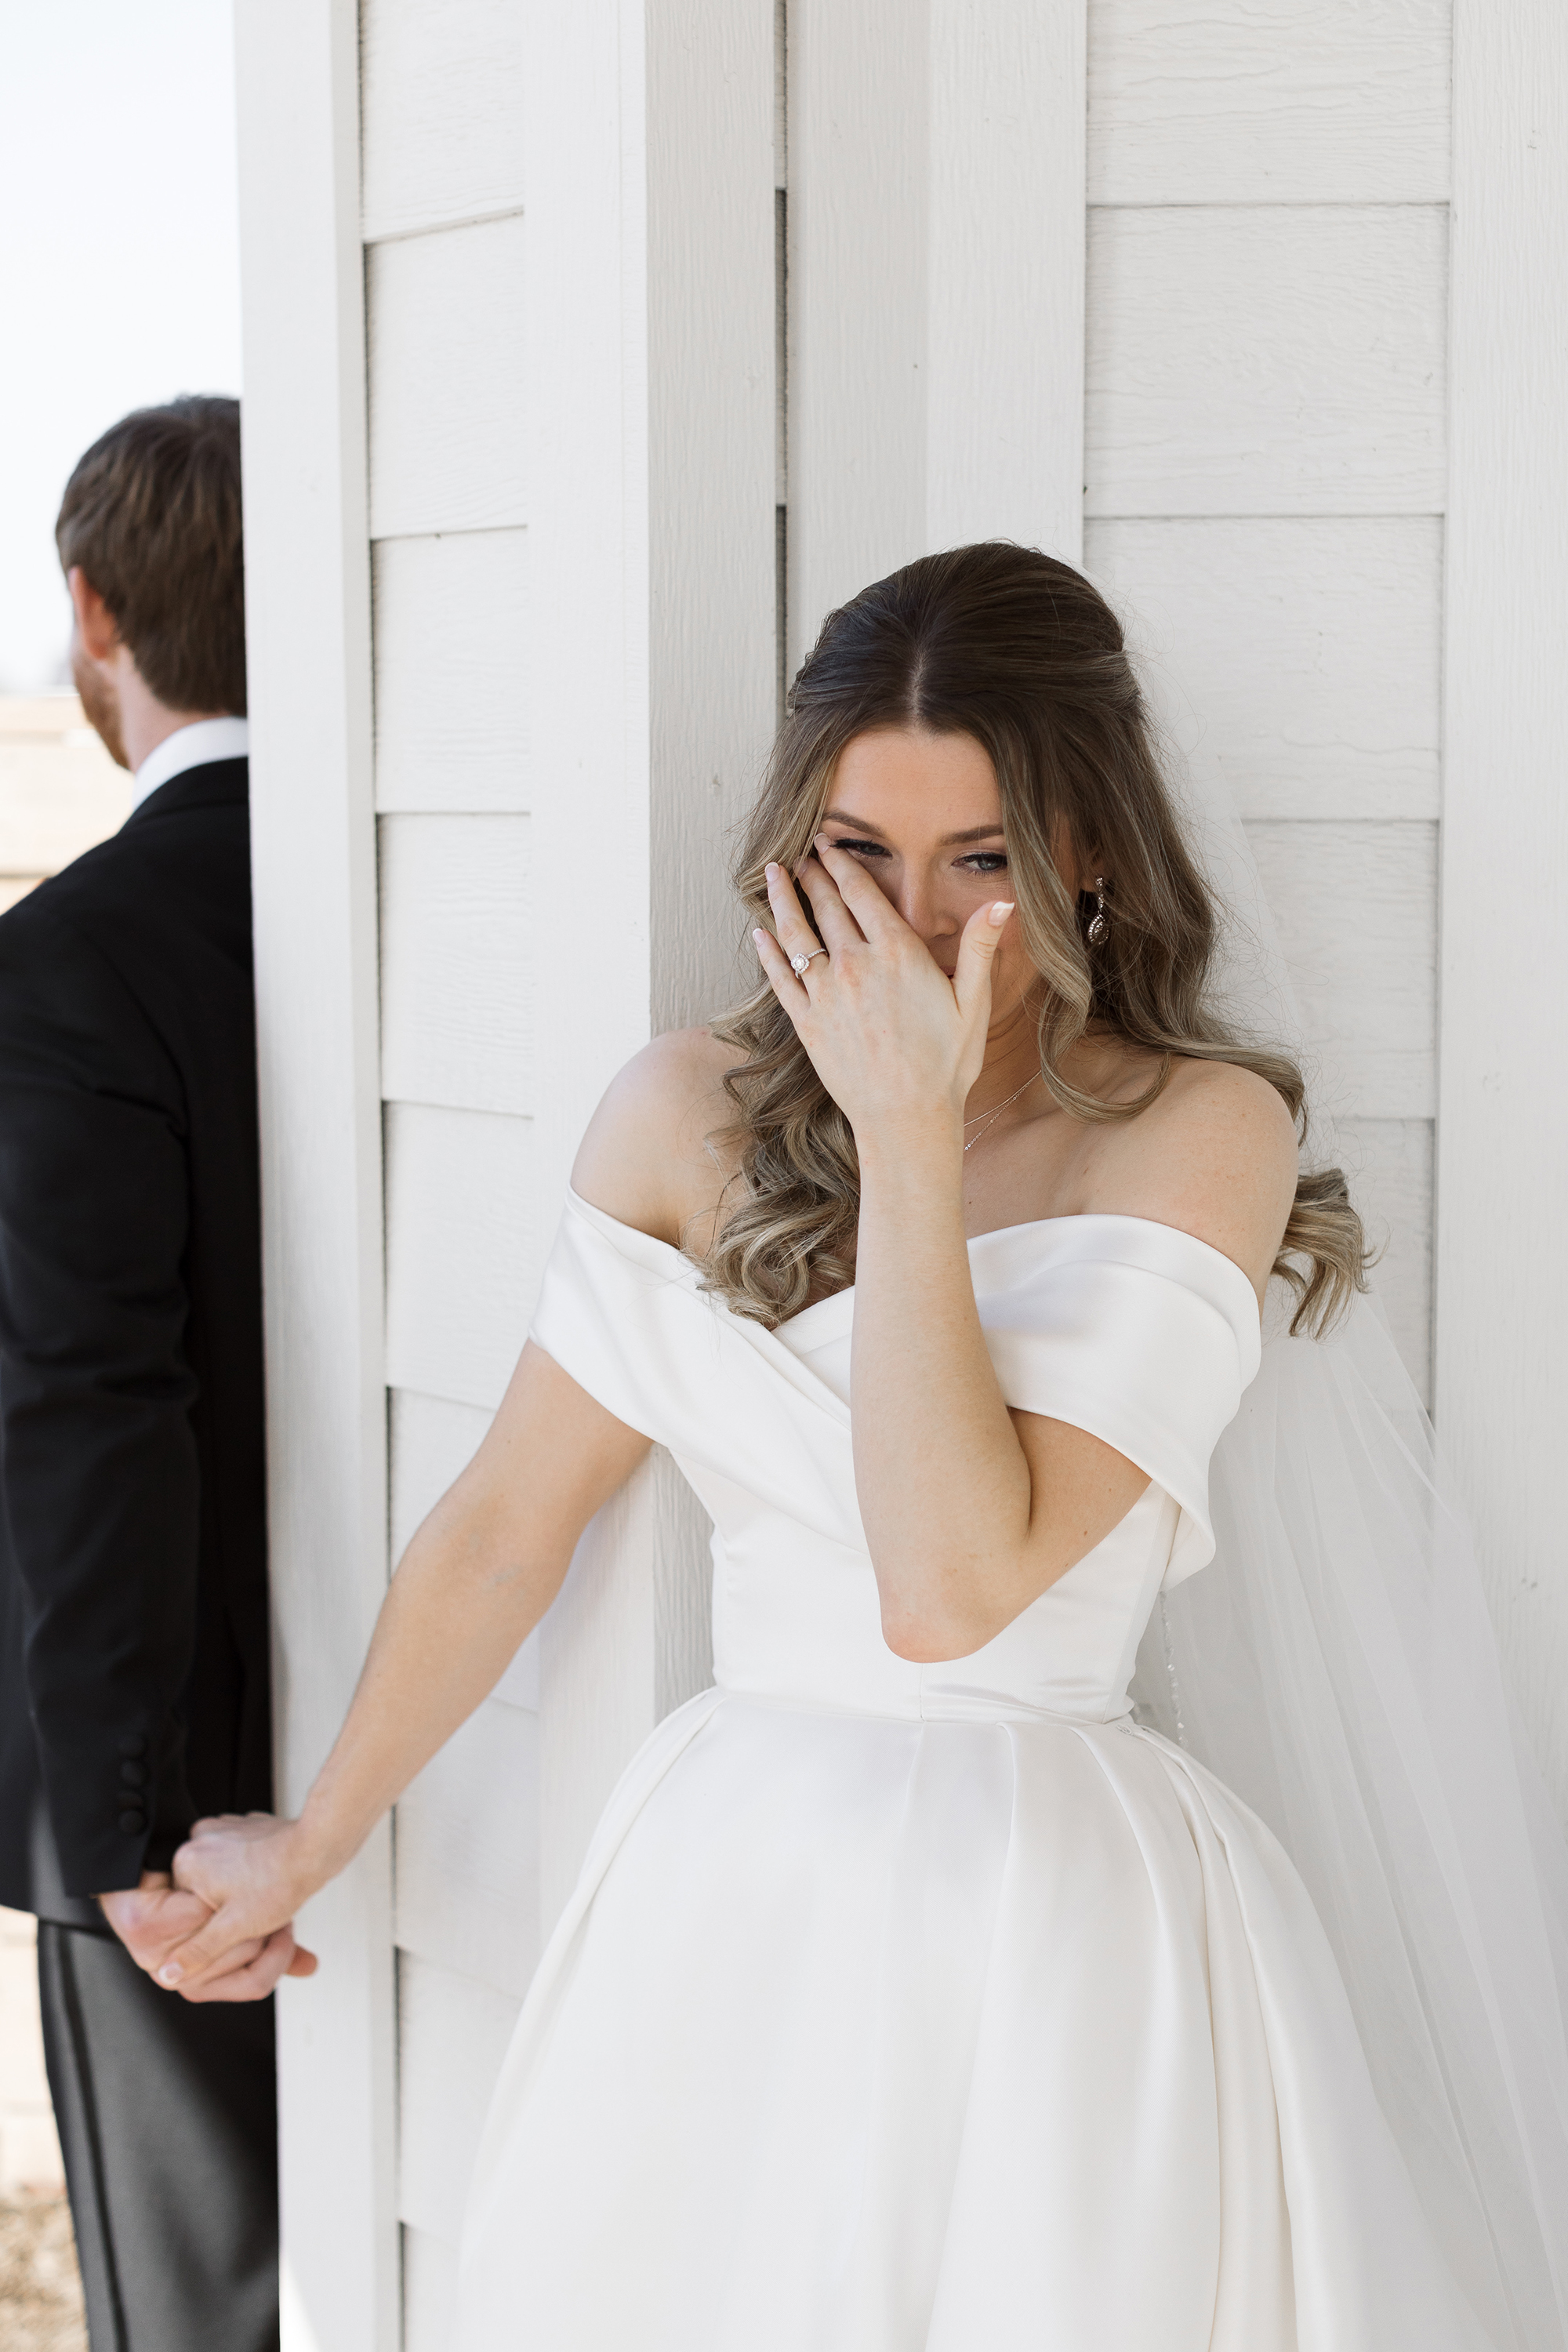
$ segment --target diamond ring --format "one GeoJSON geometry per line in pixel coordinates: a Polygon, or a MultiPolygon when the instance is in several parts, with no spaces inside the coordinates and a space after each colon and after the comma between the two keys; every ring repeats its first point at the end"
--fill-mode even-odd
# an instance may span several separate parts
{"type": "Polygon", "coordinates": [[[799,955],[790,958],[791,967],[797,976],[804,978],[811,961],[817,956],[826,956],[827,950],[820,947],[805,955],[799,955]]]}

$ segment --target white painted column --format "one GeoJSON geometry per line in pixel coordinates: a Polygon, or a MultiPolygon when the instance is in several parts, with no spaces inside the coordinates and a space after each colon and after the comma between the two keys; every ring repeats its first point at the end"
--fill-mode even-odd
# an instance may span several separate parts
{"type": "Polygon", "coordinates": [[[1079,560],[1082,525],[1086,0],[791,0],[789,10],[789,667],[793,674],[828,611],[865,584],[923,552],[994,535],[1079,560]]]}
{"type": "MultiPolygon", "coordinates": [[[[244,433],[254,882],[268,1353],[268,1470],[279,1806],[295,1810],[342,1719],[386,1576],[380,1151],[362,257],[359,238],[358,29],[354,0],[236,0],[245,373],[244,433]]],[[[285,2352],[395,2352],[399,2337],[393,2177],[395,2133],[389,1838],[384,1824],[349,1871],[309,1906],[300,1929],[323,1962],[319,1978],[279,1991],[285,2352]]]]}
{"type": "MultiPolygon", "coordinates": [[[[763,0],[597,0],[597,5],[540,13],[530,58],[530,314],[535,342],[526,432],[533,602],[526,656],[533,800],[539,1115],[534,1123],[535,1197],[555,1212],[583,1128],[613,1071],[655,1031],[706,1018],[736,994],[736,919],[725,883],[731,827],[757,782],[774,719],[773,5],[763,0]]],[[[661,1715],[709,1679],[707,1527],[668,1463],[657,1459],[592,1527],[541,1640],[542,1913],[546,1931],[568,1894],[595,1818],[625,1763],[661,1715]]]]}
{"type": "Polygon", "coordinates": [[[1456,0],[1448,504],[1436,1265],[1436,1404],[1438,1430],[1479,1534],[1494,1615],[1533,1740],[1568,1815],[1568,1573],[1562,1525],[1561,1478],[1568,1307],[1568,1094],[1563,1061],[1568,982],[1568,316],[1562,289],[1568,272],[1568,17],[1557,0],[1456,0]]]}

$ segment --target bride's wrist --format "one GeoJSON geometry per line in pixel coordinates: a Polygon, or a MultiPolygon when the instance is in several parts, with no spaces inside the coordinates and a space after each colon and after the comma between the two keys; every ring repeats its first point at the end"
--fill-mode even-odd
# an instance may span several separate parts
{"type": "Polygon", "coordinates": [[[885,1118],[856,1127],[856,1140],[862,1192],[913,1189],[924,1195],[961,1187],[963,1136],[960,1113],[937,1108],[903,1118],[885,1118]]]}
{"type": "Polygon", "coordinates": [[[302,1902],[338,1874],[353,1859],[363,1839],[349,1837],[331,1818],[328,1809],[312,1794],[307,1801],[300,1817],[288,1825],[289,1872],[300,1886],[299,1900],[302,1902]]]}

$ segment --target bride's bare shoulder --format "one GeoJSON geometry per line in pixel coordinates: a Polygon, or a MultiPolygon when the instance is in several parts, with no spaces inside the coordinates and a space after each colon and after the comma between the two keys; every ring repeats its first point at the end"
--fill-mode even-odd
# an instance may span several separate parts
{"type": "Polygon", "coordinates": [[[1290,1112],[1278,1091],[1264,1076],[1237,1065],[1185,1058],[1175,1063],[1166,1087],[1150,1108],[1124,1125],[1099,1130],[1107,1141],[1094,1207],[1119,1209],[1184,1230],[1217,1249],[1245,1269],[1262,1294],[1295,1194],[1299,1148],[1290,1112]]]}
{"type": "Polygon", "coordinates": [[[678,1246],[693,1216],[716,1203],[724,1176],[709,1138],[728,1124],[733,1113],[721,1082],[738,1057],[705,1027],[664,1033],[626,1063],[606,1090],[586,1130],[574,1167],[572,1181],[576,1192],[619,1221],[678,1246]]]}

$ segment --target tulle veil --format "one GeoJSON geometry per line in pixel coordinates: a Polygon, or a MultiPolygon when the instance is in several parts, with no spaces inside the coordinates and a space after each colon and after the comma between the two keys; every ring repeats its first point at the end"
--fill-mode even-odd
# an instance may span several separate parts
{"type": "MultiPolygon", "coordinates": [[[[1568,1851],[1503,1677],[1470,1534],[1447,1489],[1431,1428],[1373,1291],[1324,1342],[1289,1337],[1290,1297],[1272,1285],[1260,1372],[1216,1452],[1210,1478],[1216,1559],[1161,1600],[1143,1643],[1132,1691],[1139,1717],[1205,1763],[1275,1831],[1304,1878],[1336,1953],[1379,2095],[1441,2249],[1499,2352],[1568,2352],[1568,1851]]],[[[1295,1044],[1300,1033],[1291,987],[1243,827],[1215,786],[1184,779],[1191,834],[1228,918],[1216,991],[1229,1018],[1252,1034],[1295,1044]]],[[[1320,1118],[1308,1151],[1331,1157],[1332,1132],[1320,1118]]]]}

